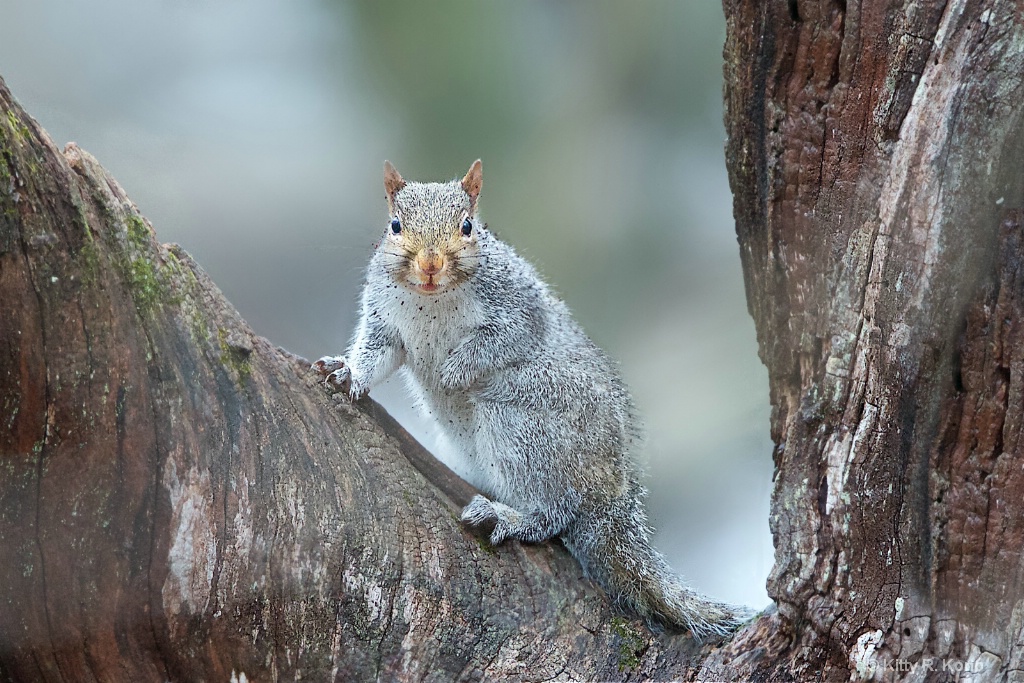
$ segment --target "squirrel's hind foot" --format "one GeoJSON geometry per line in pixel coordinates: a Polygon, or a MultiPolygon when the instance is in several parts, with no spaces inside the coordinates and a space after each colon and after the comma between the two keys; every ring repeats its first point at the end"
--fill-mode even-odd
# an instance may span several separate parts
{"type": "Polygon", "coordinates": [[[478,527],[494,522],[494,527],[490,536],[490,543],[495,546],[499,545],[509,538],[522,538],[517,530],[522,524],[522,515],[512,508],[506,505],[492,501],[479,494],[474,496],[470,503],[462,510],[461,521],[471,526],[478,527]]]}

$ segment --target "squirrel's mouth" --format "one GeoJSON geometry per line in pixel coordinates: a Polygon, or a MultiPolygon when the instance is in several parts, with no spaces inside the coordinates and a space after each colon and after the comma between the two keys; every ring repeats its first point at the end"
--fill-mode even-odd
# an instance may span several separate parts
{"type": "Polygon", "coordinates": [[[458,273],[446,267],[432,272],[427,272],[414,266],[406,276],[406,286],[415,291],[422,294],[436,294],[447,290],[459,283],[458,273]]]}
{"type": "Polygon", "coordinates": [[[419,277],[415,278],[412,284],[414,289],[422,293],[429,294],[435,293],[444,288],[446,283],[441,281],[439,274],[430,274],[418,273],[419,277]]]}

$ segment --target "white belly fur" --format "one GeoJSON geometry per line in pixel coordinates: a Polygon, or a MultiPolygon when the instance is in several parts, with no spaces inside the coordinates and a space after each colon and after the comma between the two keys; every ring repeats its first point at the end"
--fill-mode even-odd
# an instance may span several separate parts
{"type": "Polygon", "coordinates": [[[407,386],[421,412],[433,420],[452,447],[444,460],[449,467],[477,488],[489,490],[489,480],[483,477],[483,467],[475,445],[476,413],[474,401],[465,389],[447,390],[440,385],[440,372],[451,351],[479,325],[482,319],[479,309],[459,288],[433,296],[409,293],[396,297],[393,304],[407,310],[396,311],[389,319],[398,323],[396,327],[405,347],[406,356],[403,369],[407,386]]]}

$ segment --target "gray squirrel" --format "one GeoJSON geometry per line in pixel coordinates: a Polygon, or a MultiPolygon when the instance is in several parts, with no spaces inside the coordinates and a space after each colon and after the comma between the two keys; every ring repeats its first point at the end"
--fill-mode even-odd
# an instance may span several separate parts
{"type": "Polygon", "coordinates": [[[369,263],[357,327],[345,357],[325,356],[312,365],[328,385],[358,398],[402,367],[411,388],[464,459],[466,479],[486,495],[476,495],[461,513],[462,522],[474,526],[494,523],[489,541],[495,546],[511,538],[535,544],[558,536],[587,573],[617,601],[651,622],[689,630],[697,637],[732,632],[750,616],[748,610],[708,600],[686,586],[652,547],[643,500],[646,493],[631,455],[639,441],[633,402],[612,361],[591,341],[532,266],[489,232],[475,212],[482,185],[482,164],[477,159],[463,179],[444,183],[407,182],[388,161],[384,165],[384,180],[390,216],[384,234],[369,263]]]}

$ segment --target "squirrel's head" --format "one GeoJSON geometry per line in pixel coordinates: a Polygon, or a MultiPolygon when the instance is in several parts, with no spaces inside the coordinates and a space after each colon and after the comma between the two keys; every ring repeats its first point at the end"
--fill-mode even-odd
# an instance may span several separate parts
{"type": "Polygon", "coordinates": [[[434,294],[456,286],[471,277],[479,259],[478,236],[483,227],[475,217],[476,206],[482,185],[482,163],[477,159],[462,179],[444,183],[427,183],[407,182],[389,162],[384,163],[384,181],[390,214],[385,234],[379,248],[387,256],[386,267],[396,281],[422,294],[434,294]]]}

